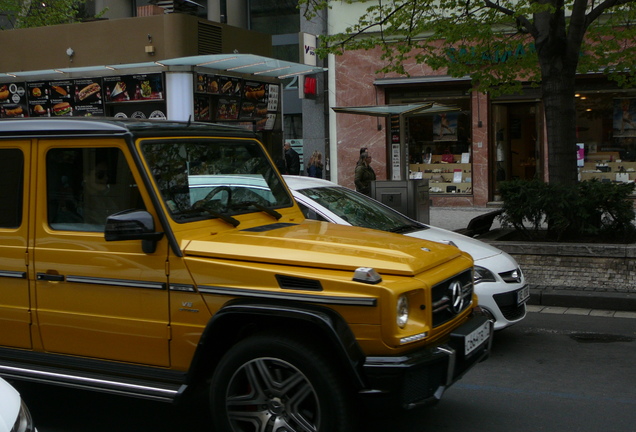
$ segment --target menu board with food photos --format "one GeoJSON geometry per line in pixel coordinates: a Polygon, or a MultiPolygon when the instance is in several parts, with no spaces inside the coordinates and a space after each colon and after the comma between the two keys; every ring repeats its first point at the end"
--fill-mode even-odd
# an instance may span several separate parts
{"type": "MultiPolygon", "coordinates": [[[[149,118],[166,118],[165,93],[162,73],[153,73],[91,78],[0,84],[0,117],[110,116],[149,118]]],[[[253,130],[272,130],[276,125],[280,126],[279,85],[234,77],[206,74],[195,74],[194,120],[212,122],[227,121],[253,125],[253,130]]]]}
{"type": "Polygon", "coordinates": [[[197,73],[195,80],[195,119],[201,121],[211,121],[215,122],[232,120],[242,122],[242,123],[251,122],[254,130],[273,130],[279,109],[279,94],[278,85],[232,77],[197,73]]]}
{"type": "Polygon", "coordinates": [[[44,82],[33,82],[27,83],[28,103],[28,110],[29,116],[36,117],[79,116],[104,116],[104,110],[102,95],[102,89],[101,78],[92,79],[63,80],[44,82]]]}
{"type": "Polygon", "coordinates": [[[155,100],[160,100],[164,99],[163,81],[160,73],[153,74],[141,74],[121,76],[103,77],[104,93],[104,99],[106,103],[113,102],[120,103],[129,102],[155,100]]]}
{"type": "Polygon", "coordinates": [[[0,84],[0,117],[5,118],[11,118],[26,117],[28,116],[27,105],[26,88],[25,83],[12,83],[8,84],[0,84]]]}
{"type": "MultiPolygon", "coordinates": [[[[89,78],[21,83],[0,84],[0,117],[45,117],[68,116],[100,116],[117,114],[112,109],[106,110],[106,106],[111,103],[140,102],[151,102],[163,100],[163,75],[158,73],[99,78],[89,78]]],[[[139,112],[139,116],[158,118],[165,118],[165,103],[151,110],[147,109],[127,110],[120,110],[122,115],[133,115],[139,112]]]]}

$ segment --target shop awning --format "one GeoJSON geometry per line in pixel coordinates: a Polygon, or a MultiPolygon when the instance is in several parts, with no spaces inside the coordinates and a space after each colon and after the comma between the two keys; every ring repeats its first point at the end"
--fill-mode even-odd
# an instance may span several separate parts
{"type": "Polygon", "coordinates": [[[57,79],[119,74],[159,72],[164,71],[181,70],[185,67],[200,71],[221,74],[225,72],[233,72],[239,74],[251,75],[255,78],[264,77],[283,79],[289,77],[314,74],[324,72],[325,68],[286,61],[250,54],[215,54],[168,59],[138,63],[102,65],[14,72],[8,71],[1,71],[0,75],[10,76],[14,78],[35,79],[57,79]]]}
{"type": "Polygon", "coordinates": [[[331,108],[337,113],[342,113],[366,115],[372,116],[383,117],[394,115],[423,115],[459,111],[458,107],[431,102],[426,103],[410,104],[380,105],[374,106],[340,107],[331,108]]]}
{"type": "Polygon", "coordinates": [[[233,72],[263,77],[272,77],[281,79],[293,76],[313,74],[325,71],[324,68],[270,58],[251,54],[219,54],[215,55],[208,55],[178,58],[160,62],[168,66],[190,66],[224,72],[233,72]]]}

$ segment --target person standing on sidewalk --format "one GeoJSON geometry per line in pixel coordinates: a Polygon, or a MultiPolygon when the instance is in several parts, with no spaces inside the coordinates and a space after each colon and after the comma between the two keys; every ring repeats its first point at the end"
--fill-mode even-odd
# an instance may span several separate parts
{"type": "Polygon", "coordinates": [[[321,152],[315,150],[310,160],[307,168],[308,176],[318,178],[322,178],[323,165],[322,162],[322,156],[321,152]]]}
{"type": "Polygon", "coordinates": [[[289,143],[284,143],[284,153],[286,165],[287,173],[291,175],[300,175],[300,158],[297,152],[293,149],[289,143]]]}
{"type": "Polygon", "coordinates": [[[370,155],[365,152],[360,155],[360,160],[359,160],[355,169],[355,185],[357,191],[371,197],[371,182],[377,179],[374,171],[371,166],[372,159],[370,155]]]}

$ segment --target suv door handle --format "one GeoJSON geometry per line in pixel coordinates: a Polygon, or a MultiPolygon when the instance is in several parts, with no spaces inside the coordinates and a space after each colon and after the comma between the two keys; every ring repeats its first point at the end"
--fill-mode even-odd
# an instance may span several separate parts
{"type": "Polygon", "coordinates": [[[56,281],[60,282],[65,280],[63,275],[54,274],[42,273],[38,273],[36,276],[37,280],[50,281],[56,281]]]}

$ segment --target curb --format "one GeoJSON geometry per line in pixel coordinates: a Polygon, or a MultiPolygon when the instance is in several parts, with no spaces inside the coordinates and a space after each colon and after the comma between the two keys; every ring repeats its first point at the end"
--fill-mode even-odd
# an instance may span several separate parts
{"type": "Polygon", "coordinates": [[[636,312],[636,293],[622,292],[605,292],[581,289],[572,289],[564,287],[531,287],[528,305],[551,306],[563,307],[623,311],[631,311],[636,312]]]}

